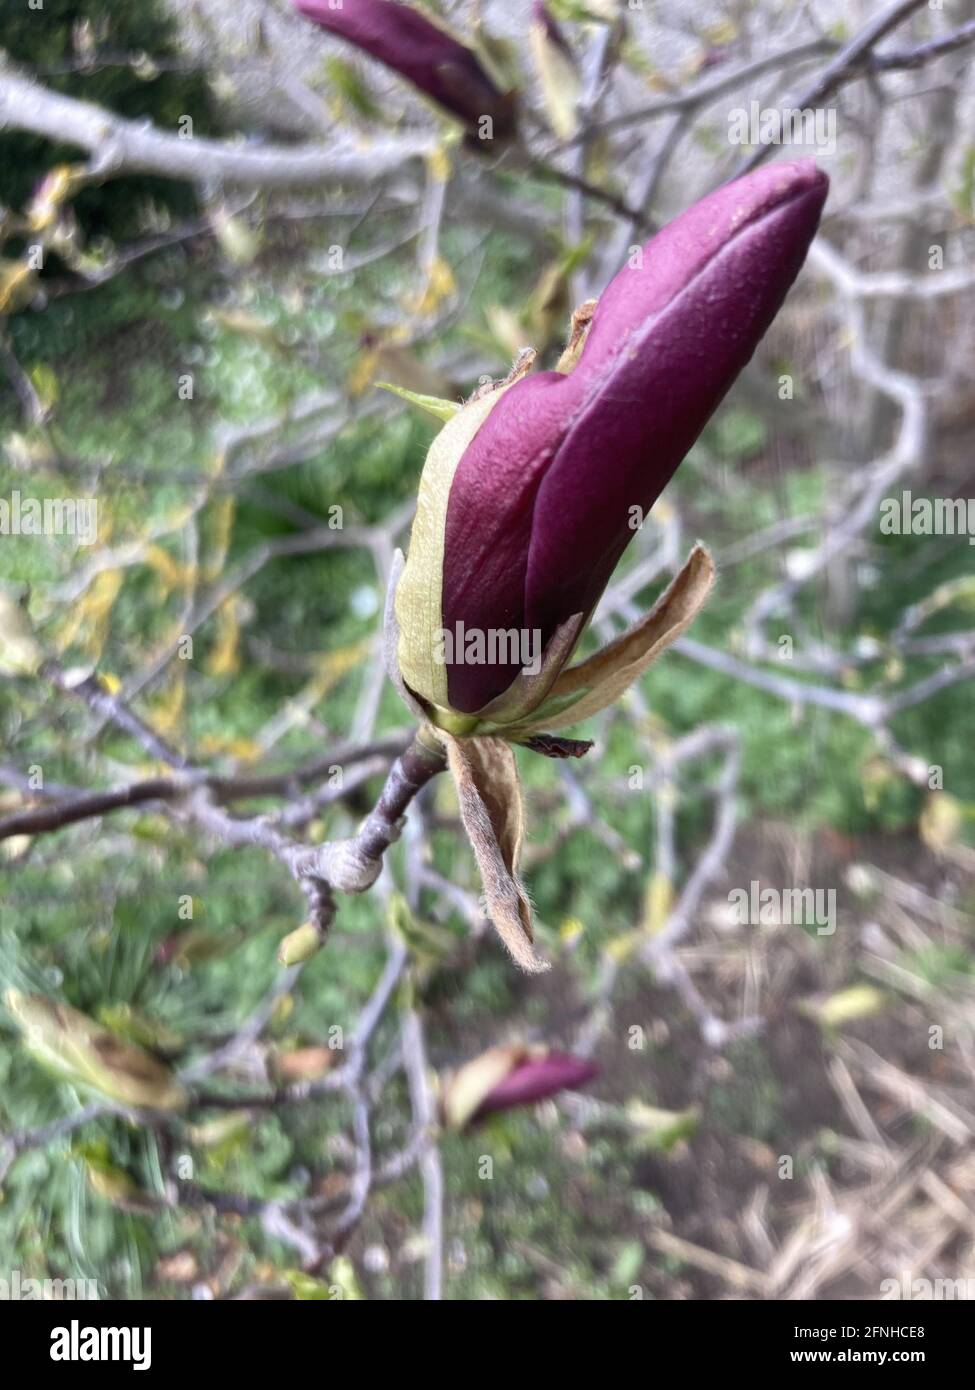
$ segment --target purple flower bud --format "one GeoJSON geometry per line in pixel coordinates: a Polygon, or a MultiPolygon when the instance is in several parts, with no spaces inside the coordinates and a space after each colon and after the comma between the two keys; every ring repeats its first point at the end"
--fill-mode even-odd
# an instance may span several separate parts
{"type": "Polygon", "coordinates": [[[574,1090],[595,1078],[600,1069],[588,1060],[555,1051],[549,1051],[540,1055],[529,1054],[508,1073],[483,1099],[471,1118],[471,1123],[475,1123],[489,1114],[521,1106],[533,1104],[565,1090],[574,1090]]]}
{"type": "Polygon", "coordinates": [[[409,80],[413,85],[483,139],[505,139],[514,132],[514,103],[512,94],[501,92],[473,51],[435,23],[407,5],[390,0],[317,0],[292,0],[296,8],[315,23],[349,41],[409,80]],[[487,131],[482,124],[485,117],[491,120],[487,131]]]}
{"type": "MultiPolygon", "coordinates": [[[[803,263],[826,197],[829,180],[810,160],[773,164],[722,187],[692,206],[630,257],[599,300],[581,354],[569,370],[526,375],[500,394],[464,451],[450,483],[443,540],[441,611],[444,629],[538,631],[544,648],[562,622],[577,614],[589,615],[634,531],[634,518],[648,512],[766,332],[803,263]]],[[[468,714],[481,709],[510,686],[520,667],[447,661],[448,707],[468,714]]]]}
{"type": "Polygon", "coordinates": [[[590,1061],[543,1047],[512,1043],[491,1047],[467,1062],[445,1080],[441,1096],[441,1110],[445,1124],[455,1130],[464,1130],[493,1112],[533,1103],[567,1089],[574,1089],[593,1079],[600,1070],[590,1061]]]}

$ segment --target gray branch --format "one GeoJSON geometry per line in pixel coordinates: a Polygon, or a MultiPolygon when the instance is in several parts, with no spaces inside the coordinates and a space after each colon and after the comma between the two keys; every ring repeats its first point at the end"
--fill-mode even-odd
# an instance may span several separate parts
{"type": "Polygon", "coordinates": [[[370,185],[383,174],[400,171],[407,160],[429,154],[436,143],[433,136],[383,137],[355,149],[349,142],[284,146],[222,141],[162,131],[149,124],[123,119],[94,104],[59,94],[9,68],[0,67],[0,128],[17,129],[80,147],[93,158],[93,171],[102,177],[138,172],[197,183],[256,185],[268,188],[318,184],[324,181],[370,185]]]}

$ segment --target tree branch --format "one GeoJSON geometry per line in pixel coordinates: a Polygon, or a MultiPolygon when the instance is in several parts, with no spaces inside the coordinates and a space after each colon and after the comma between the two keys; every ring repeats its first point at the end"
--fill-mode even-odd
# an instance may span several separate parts
{"type": "Polygon", "coordinates": [[[407,160],[429,155],[437,143],[434,136],[383,138],[357,149],[350,144],[283,146],[233,143],[161,131],[150,125],[123,119],[92,103],[59,94],[0,65],[0,127],[23,130],[84,149],[93,157],[93,171],[104,178],[137,171],[197,183],[209,182],[277,187],[320,184],[323,180],[370,185],[382,174],[399,171],[407,160]]]}

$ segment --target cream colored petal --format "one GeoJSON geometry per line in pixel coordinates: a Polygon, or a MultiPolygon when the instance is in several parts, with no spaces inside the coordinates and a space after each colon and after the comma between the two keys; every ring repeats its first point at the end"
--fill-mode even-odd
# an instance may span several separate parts
{"type": "Polygon", "coordinates": [[[395,593],[395,614],[400,626],[399,670],[405,683],[425,700],[443,708],[449,708],[446,664],[436,661],[436,634],[442,630],[443,555],[447,510],[452,482],[463,453],[512,381],[469,402],[446,424],[433,440],[422,472],[407,561],[395,593]]]}
{"type": "Polygon", "coordinates": [[[40,995],[26,995],[12,988],[5,995],[4,1002],[22,1032],[27,1049],[46,1067],[72,1083],[93,1089],[121,1104],[138,1108],[172,1111],[186,1104],[186,1093],[172,1072],[151,1054],[135,1044],[126,1042],[108,1029],[70,1007],[50,1000],[40,995]]]}
{"type": "Polygon", "coordinates": [[[449,1127],[458,1131],[462,1130],[486,1098],[521,1062],[526,1054],[526,1048],[521,1043],[494,1046],[462,1066],[447,1079],[443,1089],[441,1104],[444,1120],[449,1127]]]}
{"type": "Polygon", "coordinates": [[[548,121],[555,135],[562,141],[571,139],[578,127],[578,104],[581,87],[579,75],[571,59],[561,46],[550,37],[545,24],[536,22],[529,28],[529,43],[538,76],[548,121]]]}
{"type": "Polygon", "coordinates": [[[569,659],[585,624],[586,616],[580,612],[559,625],[546,647],[537,673],[520,672],[509,688],[475,714],[479,721],[500,726],[526,718],[546,699],[560,672],[569,659]]]}
{"type": "Polygon", "coordinates": [[[572,725],[595,714],[615,701],[677,637],[685,631],[706,601],[715,577],[714,563],[707,549],[698,542],[684,566],[651,610],[618,638],[585,661],[563,671],[552,687],[549,699],[553,702],[579,694],[577,701],[551,716],[527,720],[517,726],[518,733],[549,732],[572,725]]]}
{"type": "Polygon", "coordinates": [[[8,676],[31,675],[36,673],[44,656],[36,641],[28,618],[22,607],[11,597],[0,590],[0,674],[8,676]]]}
{"type": "Polygon", "coordinates": [[[445,749],[458,794],[461,817],[480,870],[488,913],[504,944],[520,967],[533,974],[550,967],[534,950],[532,915],[529,899],[517,875],[524,829],[524,808],[514,751],[503,739],[487,736],[458,739],[443,731],[437,731],[445,749]]]}
{"type": "Polygon", "coordinates": [[[383,625],[383,655],[385,667],[390,680],[400,697],[414,716],[425,723],[428,713],[406,685],[399,668],[399,651],[400,631],[395,609],[395,598],[397,589],[405,564],[403,552],[397,548],[393,554],[385,602],[383,625]]]}

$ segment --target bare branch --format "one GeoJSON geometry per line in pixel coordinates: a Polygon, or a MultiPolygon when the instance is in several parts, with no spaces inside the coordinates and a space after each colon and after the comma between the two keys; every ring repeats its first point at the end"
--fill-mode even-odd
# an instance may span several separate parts
{"type": "Polygon", "coordinates": [[[7,67],[0,67],[0,126],[28,131],[55,141],[79,146],[93,156],[93,171],[105,178],[138,171],[196,183],[237,184],[273,188],[334,183],[371,185],[380,175],[400,171],[409,159],[426,157],[437,144],[433,136],[378,138],[366,147],[336,144],[293,147],[224,142],[160,131],[152,126],[123,119],[94,104],[59,94],[7,67]]]}

